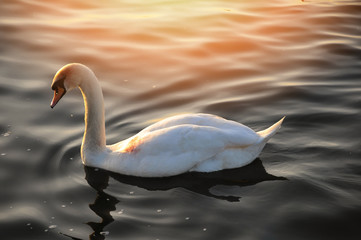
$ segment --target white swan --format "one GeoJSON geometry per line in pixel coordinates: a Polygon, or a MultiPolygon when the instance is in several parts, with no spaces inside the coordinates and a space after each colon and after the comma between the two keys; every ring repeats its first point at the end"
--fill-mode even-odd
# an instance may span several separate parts
{"type": "Polygon", "coordinates": [[[94,73],[86,66],[77,63],[73,63],[64,66],[55,74],[51,88],[55,91],[51,105],[52,109],[67,91],[79,87],[83,95],[85,107],[85,130],[81,148],[81,156],[83,164],[93,167],[100,168],[122,174],[144,177],[163,177],[176,175],[190,171],[209,172],[245,166],[257,158],[266,143],[276,132],[281,126],[283,118],[268,129],[256,133],[251,129],[237,122],[226,120],[217,116],[206,114],[184,114],[162,120],[144,129],[134,136],[113,145],[106,145],[103,97],[101,87],[94,73]]]}

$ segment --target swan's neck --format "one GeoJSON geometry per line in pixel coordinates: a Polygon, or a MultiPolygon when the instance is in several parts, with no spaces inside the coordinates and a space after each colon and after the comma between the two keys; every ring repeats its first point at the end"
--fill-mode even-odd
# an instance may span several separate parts
{"type": "Polygon", "coordinates": [[[103,94],[102,93],[101,87],[95,75],[93,73],[84,78],[79,87],[82,93],[84,99],[85,111],[85,130],[82,145],[82,155],[83,161],[87,161],[86,153],[88,152],[95,153],[100,152],[105,149],[106,144],[105,129],[103,94]]]}

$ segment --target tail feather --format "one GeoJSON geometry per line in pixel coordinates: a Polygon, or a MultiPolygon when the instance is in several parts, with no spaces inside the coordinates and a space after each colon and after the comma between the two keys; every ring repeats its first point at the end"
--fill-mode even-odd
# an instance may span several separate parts
{"type": "Polygon", "coordinates": [[[276,123],[271,126],[268,128],[262,131],[257,132],[263,139],[263,141],[267,142],[281,127],[283,121],[285,117],[284,117],[276,123]]]}

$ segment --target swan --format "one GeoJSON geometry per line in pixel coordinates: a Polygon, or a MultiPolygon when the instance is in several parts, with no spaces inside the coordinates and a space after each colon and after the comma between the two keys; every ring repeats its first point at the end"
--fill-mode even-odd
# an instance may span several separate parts
{"type": "Polygon", "coordinates": [[[257,158],[267,142],[277,131],[281,127],[284,117],[276,123],[267,129],[257,133],[248,127],[237,122],[228,120],[211,114],[182,114],[167,118],[147,127],[132,137],[111,145],[106,145],[105,126],[105,114],[102,90],[99,82],[93,71],[86,66],[79,63],[72,63],[64,66],[55,74],[51,87],[55,94],[50,105],[52,109],[68,91],[78,87],[83,95],[85,110],[85,129],[81,147],[81,158],[84,165],[122,174],[140,177],[165,177],[177,175],[190,171],[203,172],[210,172],[241,167],[247,165],[257,158]]]}

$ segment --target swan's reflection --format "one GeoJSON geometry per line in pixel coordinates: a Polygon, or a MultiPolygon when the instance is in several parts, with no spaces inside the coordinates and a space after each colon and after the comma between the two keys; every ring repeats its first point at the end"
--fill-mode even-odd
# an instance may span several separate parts
{"type": "Polygon", "coordinates": [[[282,177],[278,177],[267,173],[260,159],[259,158],[250,164],[244,167],[236,169],[232,169],[209,173],[202,173],[192,172],[172,177],[160,178],[142,178],[123,175],[100,169],[96,169],[91,167],[85,167],[86,179],[91,186],[97,190],[98,194],[95,202],[89,206],[97,215],[101,217],[102,221],[98,223],[91,222],[87,224],[95,231],[90,235],[90,239],[95,240],[105,239],[103,228],[114,220],[109,212],[116,210],[115,206],[119,201],[102,190],[107,188],[110,177],[120,182],[146,189],[151,191],[160,190],[164,191],[180,187],[199,194],[218,199],[232,202],[239,201],[240,197],[236,196],[219,196],[211,193],[210,189],[218,185],[234,186],[238,186],[242,187],[256,184],[263,181],[278,180],[285,180],[286,178],[282,177]]]}

